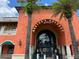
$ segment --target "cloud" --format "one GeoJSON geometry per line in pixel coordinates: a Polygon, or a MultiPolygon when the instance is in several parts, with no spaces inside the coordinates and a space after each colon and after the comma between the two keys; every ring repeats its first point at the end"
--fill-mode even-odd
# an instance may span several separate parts
{"type": "Polygon", "coordinates": [[[17,12],[18,13],[14,7],[10,7],[8,4],[10,3],[9,0],[0,0],[0,17],[16,17],[17,12]]]}

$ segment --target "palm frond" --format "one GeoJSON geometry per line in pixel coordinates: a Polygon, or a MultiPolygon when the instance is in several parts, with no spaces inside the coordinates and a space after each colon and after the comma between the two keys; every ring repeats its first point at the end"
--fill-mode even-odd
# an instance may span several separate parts
{"type": "Polygon", "coordinates": [[[24,11],[29,14],[30,14],[34,11],[32,10],[36,10],[40,8],[41,7],[36,4],[31,2],[29,2],[25,5],[24,6],[24,11]]]}
{"type": "Polygon", "coordinates": [[[25,12],[30,14],[31,12],[32,14],[31,6],[32,6],[31,2],[29,2],[25,5],[24,6],[24,10],[25,12]]]}
{"type": "Polygon", "coordinates": [[[26,0],[29,2],[35,3],[37,0],[26,0]]]}
{"type": "Polygon", "coordinates": [[[62,11],[60,14],[59,20],[60,20],[64,17],[64,13],[62,11]]]}
{"type": "Polygon", "coordinates": [[[58,15],[58,14],[61,14],[62,16],[60,16],[60,20],[63,15],[64,14],[64,15],[66,18],[69,18],[72,17],[72,13],[73,13],[73,11],[76,11],[77,9],[79,9],[79,0],[58,0],[58,2],[56,2],[52,5],[52,10],[53,10],[54,15],[58,15]],[[62,14],[62,13],[64,13],[62,14]]]}
{"type": "Polygon", "coordinates": [[[55,15],[61,14],[60,13],[62,10],[61,4],[58,2],[54,3],[53,2],[52,9],[52,10],[54,14],[55,15]]]}
{"type": "Polygon", "coordinates": [[[33,4],[32,7],[33,10],[38,10],[42,7],[36,4],[33,4]]]}

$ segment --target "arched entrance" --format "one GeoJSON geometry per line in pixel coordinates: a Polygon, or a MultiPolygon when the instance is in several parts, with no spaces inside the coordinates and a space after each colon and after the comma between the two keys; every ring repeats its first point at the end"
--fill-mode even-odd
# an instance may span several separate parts
{"type": "Polygon", "coordinates": [[[32,49],[33,59],[38,59],[38,55],[39,55],[39,59],[44,59],[46,56],[46,59],[55,59],[53,58],[58,59],[56,58],[62,59],[61,55],[64,55],[65,54],[65,50],[64,52],[65,48],[61,48],[64,47],[65,43],[65,37],[64,30],[61,24],[60,25],[57,21],[46,19],[48,20],[43,20],[39,22],[34,26],[33,31],[32,37],[33,35],[32,40],[33,38],[32,43],[33,46],[32,47],[33,51],[32,49]]]}
{"type": "Polygon", "coordinates": [[[11,59],[12,57],[13,52],[14,54],[14,44],[12,42],[8,41],[7,41],[3,43],[2,42],[2,47],[1,58],[7,59],[11,59]]]}
{"type": "Polygon", "coordinates": [[[54,57],[57,53],[58,55],[58,52],[56,44],[56,37],[54,33],[52,31],[48,30],[43,30],[39,32],[37,36],[37,41],[35,54],[39,53],[40,58],[43,58],[44,54],[46,55],[47,59],[50,58],[56,58],[54,57]]]}

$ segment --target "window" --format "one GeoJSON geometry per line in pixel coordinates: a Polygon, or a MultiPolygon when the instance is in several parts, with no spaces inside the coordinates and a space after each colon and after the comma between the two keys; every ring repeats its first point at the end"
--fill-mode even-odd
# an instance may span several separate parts
{"type": "Polygon", "coordinates": [[[15,35],[16,33],[16,31],[17,23],[4,23],[0,25],[1,29],[0,31],[0,35],[15,35]]]}
{"type": "Polygon", "coordinates": [[[10,33],[15,33],[16,31],[16,27],[13,23],[12,25],[5,25],[5,27],[3,33],[12,34],[10,33]]]}

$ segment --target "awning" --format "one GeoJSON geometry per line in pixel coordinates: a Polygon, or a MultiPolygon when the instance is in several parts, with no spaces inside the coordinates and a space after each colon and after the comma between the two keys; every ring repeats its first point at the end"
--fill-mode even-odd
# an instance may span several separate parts
{"type": "Polygon", "coordinates": [[[3,45],[14,45],[12,42],[8,41],[7,41],[2,44],[3,45]]]}

